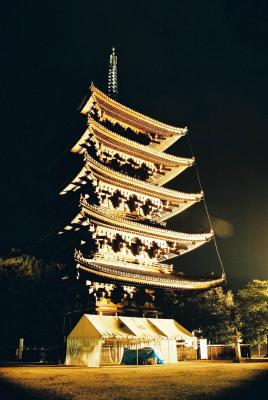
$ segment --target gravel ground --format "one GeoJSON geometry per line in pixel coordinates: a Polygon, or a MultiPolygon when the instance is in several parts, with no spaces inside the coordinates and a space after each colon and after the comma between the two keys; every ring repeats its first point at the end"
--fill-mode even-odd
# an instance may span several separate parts
{"type": "Polygon", "coordinates": [[[166,400],[172,399],[187,400],[230,399],[234,400],[247,399],[262,395],[265,399],[268,392],[268,362],[253,362],[237,364],[229,362],[213,362],[198,361],[196,362],[182,362],[175,366],[105,367],[92,369],[75,367],[49,366],[0,366],[0,400],[7,400],[89,400],[141,400],[145,399],[166,400]]]}

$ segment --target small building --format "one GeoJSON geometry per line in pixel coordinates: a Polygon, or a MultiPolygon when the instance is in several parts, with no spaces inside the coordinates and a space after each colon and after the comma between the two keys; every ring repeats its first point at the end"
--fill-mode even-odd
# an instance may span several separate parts
{"type": "Polygon", "coordinates": [[[151,347],[160,352],[163,358],[166,363],[175,363],[178,361],[177,352],[177,344],[184,343],[186,347],[194,348],[195,339],[193,335],[173,319],[140,318],[134,317],[112,316],[94,315],[84,314],[73,329],[67,338],[66,365],[75,365],[91,367],[97,367],[108,364],[120,364],[124,352],[124,348],[133,349],[140,349],[144,347],[151,347]]]}

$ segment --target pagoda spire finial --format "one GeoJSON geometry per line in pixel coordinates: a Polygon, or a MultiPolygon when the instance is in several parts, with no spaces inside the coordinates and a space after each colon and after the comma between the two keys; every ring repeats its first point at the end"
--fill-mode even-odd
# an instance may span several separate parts
{"type": "Polygon", "coordinates": [[[109,63],[108,82],[108,94],[110,98],[116,99],[118,95],[118,91],[117,74],[117,57],[115,53],[115,49],[116,48],[112,47],[112,52],[110,56],[109,63]]]}

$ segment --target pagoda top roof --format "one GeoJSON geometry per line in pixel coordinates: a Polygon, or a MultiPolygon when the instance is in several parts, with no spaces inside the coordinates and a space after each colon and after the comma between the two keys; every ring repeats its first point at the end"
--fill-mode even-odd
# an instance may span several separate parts
{"type": "Polygon", "coordinates": [[[93,106],[93,105],[97,106],[101,113],[101,118],[110,120],[113,123],[118,123],[125,128],[129,128],[138,133],[144,133],[148,135],[153,139],[162,140],[167,143],[163,144],[165,148],[169,147],[173,142],[183,136],[187,133],[187,128],[176,127],[159,121],[145,115],[125,106],[109,97],[100,90],[92,83],[90,88],[91,92],[91,96],[83,106],[81,110],[81,114],[88,114],[93,106]],[[170,137],[174,139],[170,140],[166,141],[170,137]]]}

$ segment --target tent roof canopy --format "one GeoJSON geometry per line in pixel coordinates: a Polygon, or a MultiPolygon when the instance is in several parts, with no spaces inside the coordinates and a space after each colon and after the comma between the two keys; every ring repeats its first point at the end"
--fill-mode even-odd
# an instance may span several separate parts
{"type": "Polygon", "coordinates": [[[192,338],[192,334],[184,328],[173,319],[157,319],[132,317],[108,316],[84,314],[73,329],[69,335],[69,338],[80,337],[93,337],[101,339],[115,339],[120,340],[133,339],[137,340],[138,339],[142,340],[147,339],[156,339],[175,338],[179,340],[192,338]]]}
{"type": "Polygon", "coordinates": [[[147,320],[149,320],[151,324],[152,324],[159,329],[162,333],[163,334],[168,337],[173,337],[178,338],[178,333],[181,339],[188,339],[193,336],[190,332],[181,325],[174,320],[172,319],[165,319],[151,318],[147,320]]]}

